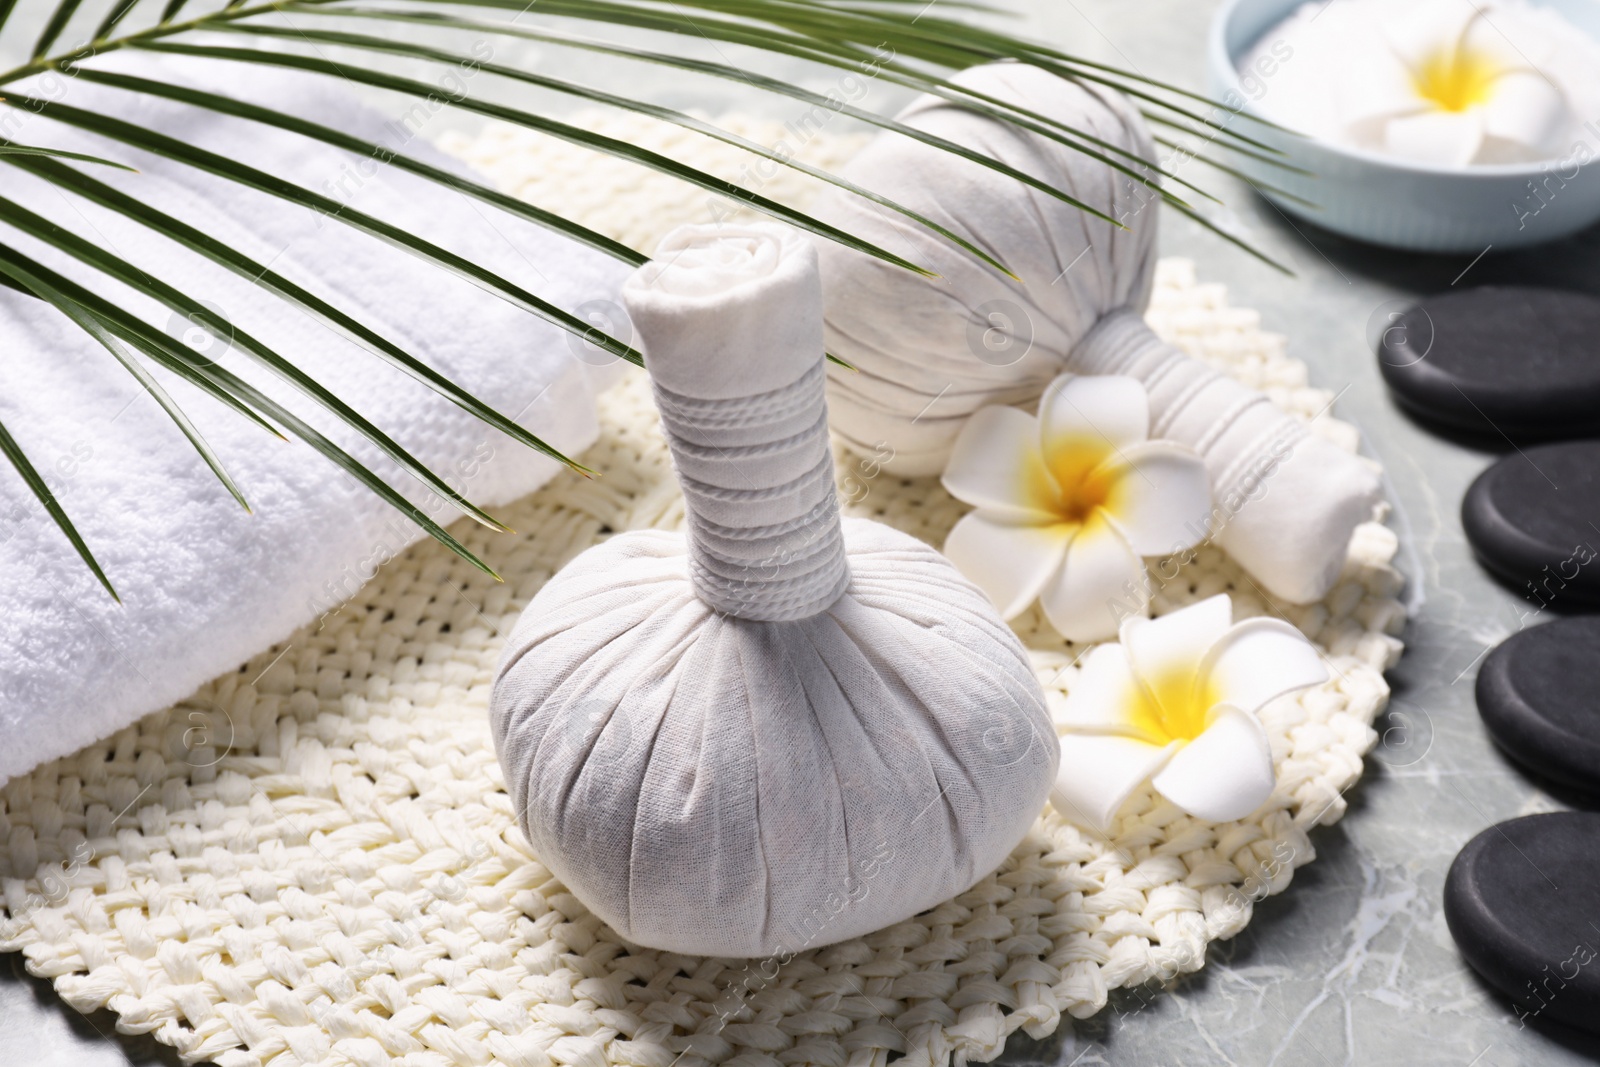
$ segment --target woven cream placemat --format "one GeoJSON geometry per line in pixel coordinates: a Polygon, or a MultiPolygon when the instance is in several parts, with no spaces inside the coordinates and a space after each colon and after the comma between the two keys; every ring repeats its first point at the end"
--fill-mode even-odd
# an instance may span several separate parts
{"type": "MultiPolygon", "coordinates": [[[[1280,612],[1328,652],[1336,678],[1266,711],[1279,780],[1273,799],[1247,822],[1200,824],[1147,792],[1112,843],[1078,831],[1047,810],[1005,866],[957,899],[875,935],[808,953],[782,966],[686,957],[627,947],[549,876],[518,832],[488,733],[485,710],[501,635],[554,569],[615,530],[678,524],[682,506],[641,373],[602,400],[603,439],[582,458],[604,478],[565,476],[501,513],[518,535],[461,524],[454,531],[506,576],[500,586],[430,541],[399,554],[343,608],[179,704],[0,790],[0,949],[19,952],[73,1007],[116,1011],[122,1031],[152,1032],[184,1057],[226,1065],[351,1064],[696,1067],[706,1064],[884,1067],[892,1055],[915,1067],[993,1059],[1017,1028],[1037,1037],[1104,1007],[1108,990],[1199,968],[1209,941],[1234,935],[1248,922],[1253,901],[1282,889],[1315,852],[1307,831],[1340,818],[1388,692],[1381,673],[1400,653],[1394,535],[1376,522],[1359,530],[1344,577],[1322,604],[1280,612]]],[[[504,131],[454,145],[505,185],[644,247],[674,223],[720,209],[671,182],[606,161],[573,171],[577,151],[504,131]]],[[[1163,262],[1150,319],[1157,331],[1310,418],[1330,403],[1251,311],[1228,307],[1221,286],[1197,284],[1188,263],[1163,262]]],[[[899,479],[842,453],[840,479],[849,507],[939,545],[961,510],[932,479],[899,479]]],[[[1221,552],[1206,548],[1155,600],[1159,612],[1227,589],[1241,618],[1273,607],[1221,552]]],[[[1049,689],[1070,689],[1078,654],[1031,614],[1017,624],[1049,689]]],[[[832,165],[857,142],[815,133],[801,148],[810,161],[832,165]]],[[[589,124],[660,146],[676,134],[599,116],[589,124]]],[[[736,175],[740,157],[700,141],[694,157],[736,175]]],[[[732,123],[769,146],[791,133],[776,123],[732,123]]],[[[1323,414],[1316,429],[1353,449],[1355,432],[1323,414]]],[[[781,176],[762,191],[803,200],[806,184],[781,176]]]]}

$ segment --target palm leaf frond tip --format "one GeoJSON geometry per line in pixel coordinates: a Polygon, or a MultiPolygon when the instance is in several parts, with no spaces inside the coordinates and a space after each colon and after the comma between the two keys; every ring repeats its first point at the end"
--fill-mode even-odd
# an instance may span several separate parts
{"type": "MultiPolygon", "coordinates": [[[[641,30],[695,44],[733,45],[823,69],[865,70],[896,88],[932,93],[1068,146],[1147,186],[1172,208],[1216,228],[1171,186],[1216,200],[1198,186],[1080,128],[959,86],[950,78],[966,66],[1006,59],[1036,64],[1068,78],[1105,84],[1133,95],[1154,120],[1266,165],[1291,169],[1274,147],[1196,110],[1197,94],[957,17],[1000,14],[980,3],[952,0],[933,13],[919,0],[539,0],[391,0],[382,8],[361,0],[56,0],[23,50],[28,60],[0,74],[1,102],[331,218],[473,284],[629,362],[643,366],[639,352],[513,280],[460,258],[430,241],[316,192],[142,125],[14,88],[31,76],[59,70],[101,87],[211,111],[380,161],[490,208],[541,226],[633,266],[646,261],[643,254],[576,222],[421,160],[296,115],[211,91],[105,69],[98,58],[127,48],[187,55],[226,64],[266,65],[302,76],[331,77],[423,101],[437,86],[383,69],[383,61],[453,65],[469,57],[397,35],[402,28],[471,32],[491,41],[531,41],[726,82],[834,109],[849,119],[911,137],[984,166],[1106,220],[1106,215],[1049,182],[850,102],[840,103],[790,81],[672,50],[639,48],[634,37],[641,30]],[[567,31],[574,22],[624,39],[580,37],[567,31]],[[93,26],[91,41],[69,45],[79,26],[93,26]],[[253,47],[221,44],[229,36],[253,47]]],[[[143,366],[147,359],[276,436],[297,436],[429,534],[489,574],[493,571],[405,497],[291,412],[227,370],[195,359],[188,349],[84,285],[0,243],[0,283],[49,303],[96,341],[150,394],[240,505],[246,498],[179,406],[143,366]]],[[[56,187],[67,201],[82,200],[117,214],[254,284],[268,298],[296,307],[517,441],[587,474],[587,470],[326,298],[138,197],[136,174],[113,183],[88,174],[83,166],[133,170],[120,160],[0,140],[0,160],[56,187]]],[[[566,123],[544,109],[492,103],[462,92],[444,102],[465,113],[521,126],[667,175],[904,269],[929,273],[925,268],[748,187],[703,172],[673,157],[566,123]]],[[[508,82],[670,123],[868,199],[1002,271],[1008,267],[973,242],[882,194],[768,148],[696,116],[640,98],[600,65],[593,86],[474,56],[478,68],[508,82]]],[[[234,330],[235,348],[280,377],[467,515],[498,530],[501,526],[287,357],[234,330]]],[[[14,201],[0,197],[0,221],[76,261],[79,266],[180,311],[202,307],[197,298],[14,201]]],[[[110,579],[7,427],[0,426],[0,451],[106,591],[116,596],[110,579]]],[[[14,0],[0,0],[0,30],[15,36],[14,0]]]]}

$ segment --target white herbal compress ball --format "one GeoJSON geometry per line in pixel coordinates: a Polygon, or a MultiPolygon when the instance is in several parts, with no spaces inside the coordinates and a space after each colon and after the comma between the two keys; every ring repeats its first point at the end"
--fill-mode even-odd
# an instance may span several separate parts
{"type": "MultiPolygon", "coordinates": [[[[1158,199],[1149,189],[1108,165],[1056,141],[934,97],[923,97],[899,116],[902,122],[995,158],[1124,223],[1125,231],[1008,176],[896,133],[881,133],[842,171],[847,178],[933,219],[998,258],[1022,280],[1012,279],[903,216],[836,189],[825,194],[813,214],[934,270],[940,277],[926,278],[830,243],[821,247],[828,349],[860,370],[830,369],[829,396],[834,429],[857,449],[901,474],[933,474],[943,470],[956,436],[971,413],[990,404],[1032,405],[1061,372],[1126,375],[1143,381],[1149,393],[1152,436],[1188,444],[1205,458],[1217,507],[1212,524],[1216,541],[1274,595],[1300,604],[1322,598],[1339,574],[1354,526],[1371,518],[1380,487],[1370,468],[1273,406],[1264,395],[1221,375],[1158,339],[1142,321],[1155,263],[1158,199]]],[[[1107,88],[1069,82],[1037,68],[1008,63],[972,68],[953,79],[959,86],[1049,117],[1139,158],[1106,153],[1131,169],[1157,157],[1135,107],[1107,88]]]]}
{"type": "Polygon", "coordinates": [[[509,792],[537,855],[584,903],[631,942],[672,951],[738,957],[802,951],[882,928],[958,894],[999,865],[1025,834],[1047,800],[1058,759],[1056,738],[1025,652],[982,594],[930,547],[885,525],[839,518],[826,427],[820,285],[813,246],[786,227],[680,227],[624,288],[685,495],[688,532],[630,531],[586,551],[554,577],[532,601],[507,642],[490,713],[509,792]]]}

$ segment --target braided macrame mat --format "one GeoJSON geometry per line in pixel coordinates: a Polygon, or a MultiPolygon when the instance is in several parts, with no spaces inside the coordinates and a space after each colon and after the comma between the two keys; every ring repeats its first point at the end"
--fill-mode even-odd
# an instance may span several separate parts
{"type": "MultiPolygon", "coordinates": [[[[605,476],[589,482],[568,473],[501,513],[518,535],[461,523],[453,531],[506,576],[500,586],[431,541],[399,553],[342,609],[170,708],[0,790],[1,949],[18,952],[78,1010],[112,1009],[123,1032],[150,1032],[189,1060],[244,1065],[343,1064],[696,1067],[721,1064],[930,1067],[994,1059],[1017,1028],[1037,1038],[1105,1006],[1108,991],[1199,968],[1209,942],[1241,931],[1256,899],[1282,890],[1315,852],[1307,831],[1340,818],[1388,692],[1381,672],[1401,653],[1395,535],[1375,521],[1358,531],[1343,579],[1320,605],[1274,607],[1222,552],[1208,547],[1155,597],[1157,613],[1227,590],[1240,617],[1276,609],[1328,652],[1335,678],[1265,711],[1279,780],[1271,801],[1247,821],[1214,826],[1189,818],[1149,791],[1130,802],[1112,842],[1078,830],[1047,809],[1005,866],[956,899],[874,935],[807,953],[784,964],[693,958],[628,947],[549,875],[526,845],[503,787],[485,716],[501,635],[555,569],[614,530],[678,526],[683,507],[642,373],[602,399],[603,438],[582,459],[605,476]]],[[[713,211],[703,192],[519,132],[494,131],[450,145],[508,188],[647,250],[670,225],[713,211]]],[[[1158,333],[1310,418],[1330,402],[1251,311],[1228,307],[1222,286],[1197,284],[1187,262],[1163,262],[1149,319],[1158,333]]],[[[933,480],[890,477],[860,456],[839,455],[846,507],[939,545],[962,509],[933,480]]],[[[594,115],[587,124],[740,177],[738,152],[641,122],[594,115]]],[[[1032,613],[1016,623],[1048,690],[1070,689],[1080,653],[1032,613]]],[[[831,168],[861,141],[737,117],[726,124],[767,145],[804,140],[801,158],[831,168]]],[[[803,203],[810,179],[755,174],[765,194],[803,203]]],[[[1356,432],[1323,414],[1315,428],[1353,449],[1356,432]]]]}

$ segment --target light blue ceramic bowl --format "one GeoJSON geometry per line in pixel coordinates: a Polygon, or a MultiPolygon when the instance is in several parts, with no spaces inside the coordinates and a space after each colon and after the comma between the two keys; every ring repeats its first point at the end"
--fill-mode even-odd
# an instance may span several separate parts
{"type": "MultiPolygon", "coordinates": [[[[1243,158],[1234,161],[1245,173],[1317,204],[1316,208],[1266,193],[1282,209],[1329,230],[1382,245],[1417,251],[1479,253],[1492,244],[1497,251],[1555,240],[1600,221],[1600,115],[1580,134],[1592,161],[1579,166],[1569,144],[1562,160],[1540,165],[1505,165],[1447,168],[1416,165],[1378,154],[1282,134],[1257,124],[1234,119],[1230,127],[1282,148],[1293,162],[1316,175],[1308,178],[1243,158]]],[[[1208,71],[1210,95],[1245,115],[1253,114],[1251,96],[1242,85],[1236,64],[1268,32],[1304,0],[1229,0],[1214,18],[1208,42],[1208,71]]],[[[1600,40],[1600,4],[1593,0],[1539,0],[1561,12],[1573,24],[1600,40]]],[[[1257,96],[1270,89],[1270,75],[1252,88],[1257,96]]]]}

